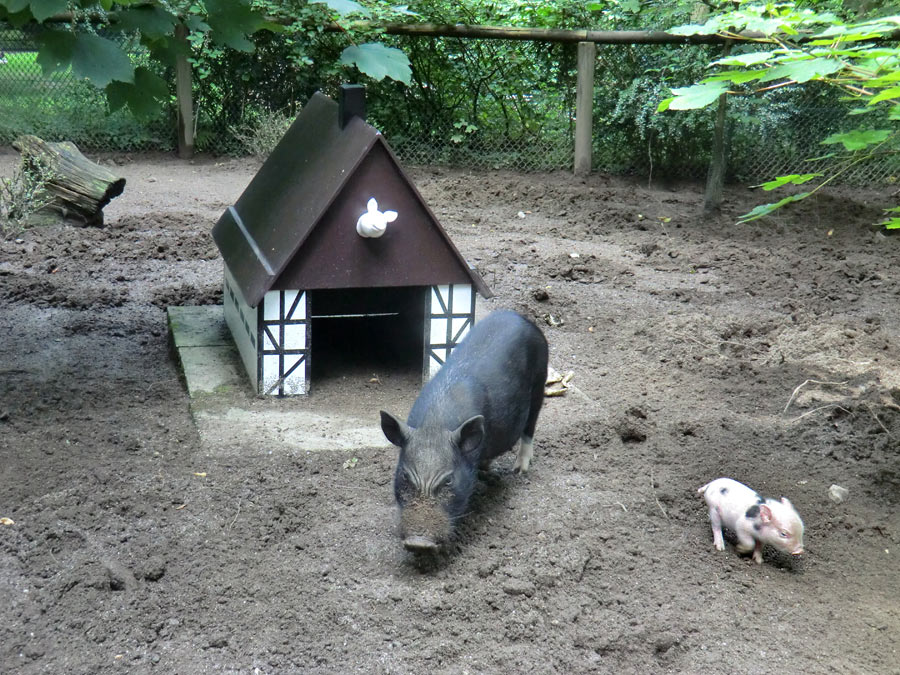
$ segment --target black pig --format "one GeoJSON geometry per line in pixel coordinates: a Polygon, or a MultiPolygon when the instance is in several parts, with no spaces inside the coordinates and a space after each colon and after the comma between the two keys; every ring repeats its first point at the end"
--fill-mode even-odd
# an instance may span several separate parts
{"type": "Polygon", "coordinates": [[[532,457],[533,435],[542,403],[548,363],[548,349],[545,337],[535,325],[516,312],[495,311],[476,324],[454,351],[434,378],[425,384],[405,423],[381,410],[381,425],[386,438],[401,449],[394,479],[395,496],[400,510],[400,534],[405,548],[416,552],[437,550],[451,536],[454,524],[465,512],[474,487],[478,469],[487,469],[494,458],[512,449],[517,441],[521,442],[514,468],[518,472],[527,472],[532,457]]]}

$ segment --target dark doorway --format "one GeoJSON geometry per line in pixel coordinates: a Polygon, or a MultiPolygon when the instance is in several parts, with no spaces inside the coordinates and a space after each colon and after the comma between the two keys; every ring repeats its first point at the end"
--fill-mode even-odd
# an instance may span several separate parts
{"type": "Polygon", "coordinates": [[[417,374],[421,380],[424,354],[424,316],[428,287],[410,287],[361,288],[349,289],[327,289],[310,291],[310,360],[312,387],[316,387],[317,380],[339,377],[369,377],[382,374],[417,374]]]}

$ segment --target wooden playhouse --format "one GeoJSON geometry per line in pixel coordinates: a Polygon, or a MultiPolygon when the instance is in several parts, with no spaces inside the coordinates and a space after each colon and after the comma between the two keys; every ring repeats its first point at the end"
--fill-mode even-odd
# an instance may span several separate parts
{"type": "Polygon", "coordinates": [[[224,311],[227,322],[252,383],[259,394],[284,396],[307,394],[313,377],[312,363],[318,359],[334,364],[372,350],[377,361],[382,355],[388,364],[420,362],[424,379],[431,378],[474,322],[476,294],[492,295],[478,273],[463,258],[399,164],[383,136],[365,121],[365,95],[362,86],[343,86],[337,103],[318,92],[311,98],[235,204],[223,212],[212,233],[224,260],[224,311]]]}

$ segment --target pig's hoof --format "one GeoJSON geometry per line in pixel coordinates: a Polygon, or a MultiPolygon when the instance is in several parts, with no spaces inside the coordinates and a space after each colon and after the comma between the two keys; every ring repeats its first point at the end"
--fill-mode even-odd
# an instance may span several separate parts
{"type": "Polygon", "coordinates": [[[520,444],[520,447],[514,465],[514,471],[518,474],[523,474],[528,472],[533,455],[533,445],[531,441],[527,441],[523,439],[520,444]]]}
{"type": "Polygon", "coordinates": [[[412,536],[405,539],[404,538],[403,545],[406,550],[416,553],[432,552],[436,552],[439,547],[437,543],[423,536],[412,536]]]}

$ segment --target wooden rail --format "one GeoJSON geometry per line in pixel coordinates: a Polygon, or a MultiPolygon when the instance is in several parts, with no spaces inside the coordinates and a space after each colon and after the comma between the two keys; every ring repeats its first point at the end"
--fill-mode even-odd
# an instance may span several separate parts
{"type": "MultiPolygon", "coordinates": [[[[523,40],[568,43],[591,42],[597,44],[723,44],[735,40],[760,41],[767,38],[763,33],[747,31],[730,35],[713,34],[678,35],[662,31],[607,31],[584,29],[552,29],[459,24],[393,23],[380,24],[367,21],[356,21],[344,26],[333,23],[325,27],[326,31],[343,32],[349,30],[375,30],[392,35],[403,35],[415,37],[449,37],[475,39],[523,40]]],[[[900,40],[900,28],[887,34],[856,42],[890,42],[900,40]]],[[[791,36],[791,42],[802,44],[817,38],[811,35],[791,36]]]]}

